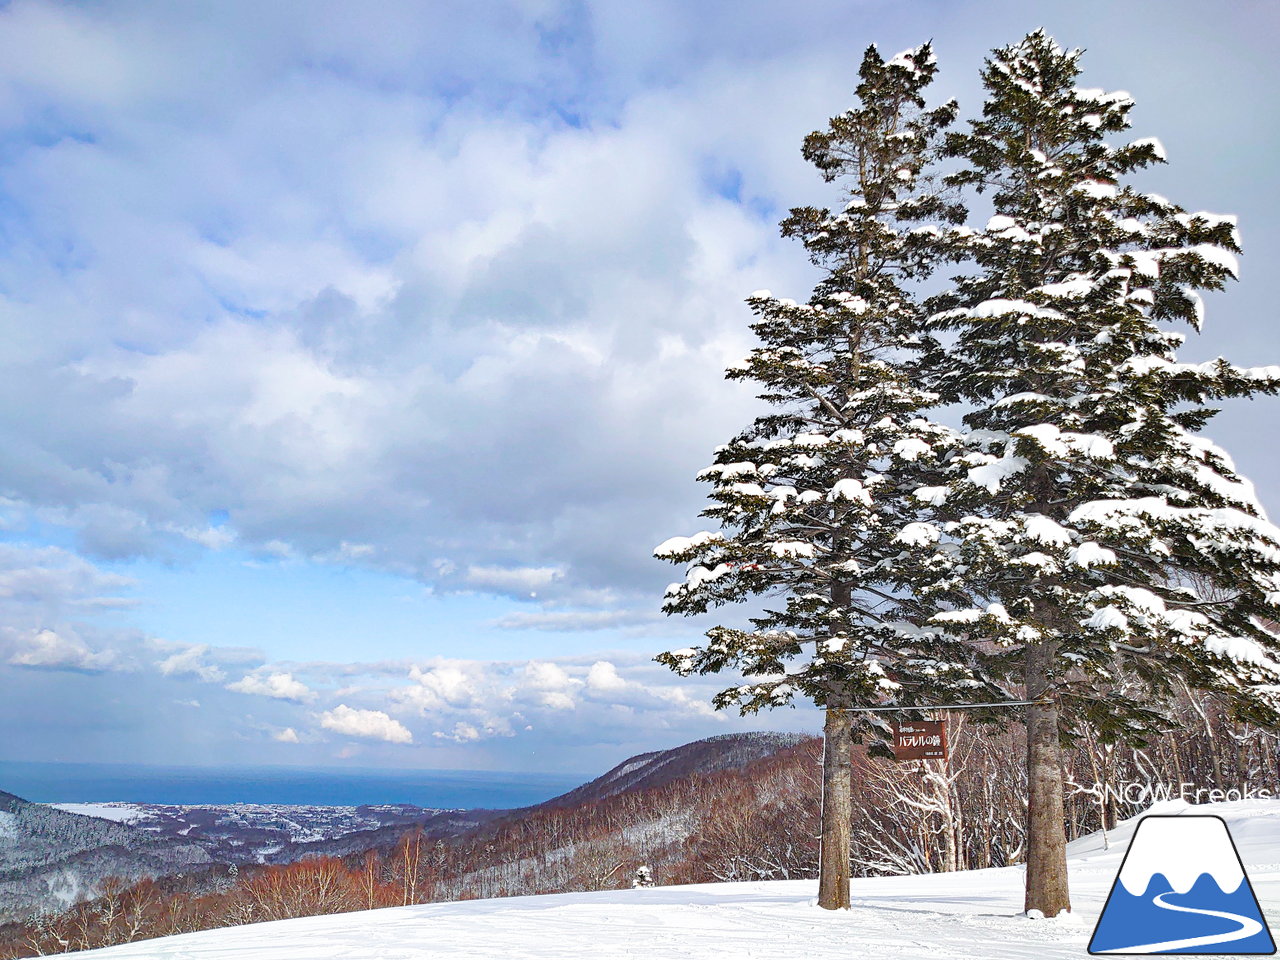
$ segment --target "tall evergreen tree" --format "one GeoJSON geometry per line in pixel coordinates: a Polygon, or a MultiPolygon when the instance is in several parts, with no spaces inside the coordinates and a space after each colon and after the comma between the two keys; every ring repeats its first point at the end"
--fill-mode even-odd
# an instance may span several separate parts
{"type": "Polygon", "coordinates": [[[938,338],[927,380],[945,402],[968,404],[966,452],[951,459],[951,478],[919,493],[949,519],[917,558],[935,577],[920,595],[939,607],[932,623],[973,645],[985,679],[1024,687],[1026,698],[1045,702],[1028,710],[1029,831],[1026,908],[1052,916],[1070,907],[1066,869],[1060,741],[1088,723],[1108,738],[1140,739],[1161,724],[1161,708],[1177,678],[1225,695],[1241,718],[1276,723],[1280,674],[1280,642],[1263,624],[1280,619],[1280,535],[1225,452],[1201,435],[1217,399],[1278,391],[1280,368],[1242,369],[1224,361],[1182,363],[1174,356],[1184,337],[1164,325],[1179,322],[1199,331],[1204,314],[1199,291],[1222,289],[1235,275],[1239,241],[1233,218],[1194,212],[1123,182],[1134,172],[1165,159],[1154,138],[1112,147],[1105,138],[1129,128],[1130,96],[1076,87],[1080,51],[1065,51],[1041,30],[991,56],[982,75],[988,94],[981,118],[947,140],[947,151],[964,165],[949,181],[990,193],[995,212],[982,231],[952,230],[946,240],[970,260],[974,271],[934,304],[931,325],[938,338]]]}
{"type": "Polygon", "coordinates": [[[885,61],[872,46],[860,64],[859,104],[804,140],[803,154],[827,179],[848,186],[844,209],[796,208],[782,224],[783,236],[798,237],[825,275],[805,304],[759,292],[748,298],[760,344],[728,378],[758,381],[772,410],[718,450],[714,464],[700,474],[714,502],[702,515],[718,520],[722,529],[667,540],[655,555],[687,566],[685,580],[667,589],[666,612],[699,615],[712,607],[768,593],[784,601],[740,627],[716,626],[702,646],[663,654],[657,659],[683,674],[733,671],[745,678],[717,694],[715,705],[751,712],[805,698],[826,709],[822,856],[819,903],[830,910],[849,906],[850,754],[855,725],[848,707],[893,699],[911,703],[937,703],[939,690],[972,678],[945,648],[912,626],[904,545],[932,532],[917,519],[927,506],[913,494],[944,455],[952,432],[921,415],[936,399],[911,382],[907,362],[919,349],[919,305],[910,290],[936,266],[939,228],[963,219],[964,212],[933,192],[929,166],[956,105],[927,109],[922,93],[938,70],[928,44],[885,61]]]}

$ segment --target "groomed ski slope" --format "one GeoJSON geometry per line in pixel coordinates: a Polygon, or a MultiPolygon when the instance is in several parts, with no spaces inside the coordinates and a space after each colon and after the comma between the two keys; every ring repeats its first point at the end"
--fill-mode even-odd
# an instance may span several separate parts
{"type": "MultiPolygon", "coordinates": [[[[1136,823],[1129,820],[1110,833],[1111,849],[1104,850],[1100,834],[1083,838],[1069,847],[1074,915],[1050,921],[1022,917],[1022,875],[1020,867],[934,875],[854,880],[854,909],[830,914],[815,907],[816,881],[792,881],[703,885],[436,904],[302,919],[216,930],[81,953],[73,956],[109,960],[418,960],[422,958],[517,960],[641,960],[734,960],[748,958],[812,960],[861,957],[995,960],[1084,958],[1086,945],[1136,823]]],[[[1191,805],[1176,801],[1158,805],[1152,813],[1215,813],[1226,819],[1267,919],[1280,925],[1280,800],[1191,805]]]]}

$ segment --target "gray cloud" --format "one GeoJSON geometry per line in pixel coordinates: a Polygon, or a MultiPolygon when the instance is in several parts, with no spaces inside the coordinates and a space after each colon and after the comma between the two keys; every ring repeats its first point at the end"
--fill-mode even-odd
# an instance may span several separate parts
{"type": "Polygon", "coordinates": [[[209,652],[209,646],[201,644],[192,646],[174,653],[157,663],[156,667],[161,674],[168,676],[193,676],[206,681],[216,683],[225,679],[226,674],[219,666],[206,662],[206,656],[209,652]]]}
{"type": "MultiPolygon", "coordinates": [[[[509,592],[526,570],[562,569],[543,599],[633,583],[649,564],[644,552],[605,551],[582,536],[585,525],[634,540],[636,521],[651,529],[674,484],[662,468],[676,454],[702,448],[702,410],[724,407],[720,368],[747,346],[735,304],[772,241],[752,216],[703,188],[696,159],[707,147],[679,135],[700,125],[673,92],[638,99],[619,129],[589,132],[521,110],[487,113],[484,95],[469,96],[444,115],[434,94],[381,98],[349,76],[315,78],[308,88],[233,57],[228,88],[254,94],[214,104],[180,78],[167,97],[194,96],[207,110],[144,123],[156,92],[115,55],[142,26],[129,17],[87,22],[80,11],[10,10],[11,28],[54,44],[63,35],[103,46],[95,56],[122,76],[112,97],[44,77],[29,57],[11,65],[11,84],[31,112],[49,104],[92,103],[102,135],[29,147],[7,171],[40,222],[57,222],[64,241],[84,250],[75,270],[59,269],[35,236],[25,238],[42,271],[22,271],[29,299],[9,305],[33,321],[75,295],[99,305],[62,316],[65,343],[40,341],[12,356],[6,428],[16,440],[0,470],[15,499],[78,533],[82,550],[106,558],[226,543],[205,519],[212,511],[228,510],[237,543],[251,550],[282,544],[304,555],[330,555],[345,542],[374,545],[356,560],[434,580],[442,560],[465,573],[441,586],[509,592]],[[33,396],[52,379],[60,384],[54,404],[33,396]],[[441,121],[431,137],[418,132],[434,111],[441,121]],[[147,277],[167,279],[146,293],[147,277]]],[[[150,11],[139,21],[189,44],[190,25],[156,24],[150,11]]],[[[721,102],[710,82],[699,96],[721,102]]],[[[715,412],[723,431],[738,420],[715,412]]]]}
{"type": "Polygon", "coordinates": [[[651,630],[654,623],[663,621],[662,615],[652,610],[548,610],[533,612],[520,611],[495,620],[494,625],[502,629],[517,630],[567,631],[582,631],[611,630],[622,627],[643,627],[651,630]]]}
{"type": "MultiPolygon", "coordinates": [[[[438,584],[596,609],[659,591],[665,574],[647,556],[650,545],[687,525],[699,502],[691,474],[750,413],[749,392],[722,383],[720,371],[749,347],[741,296],[762,285],[802,295],[812,277],[799,251],[774,238],[777,210],[824,195],[795,150],[801,135],[847,102],[853,54],[874,28],[885,44],[937,34],[948,86],[970,95],[979,53],[1023,26],[992,28],[995,12],[971,22],[932,4],[885,20],[882,5],[776,7],[658,4],[641,14],[614,6],[511,5],[497,18],[459,5],[445,44],[415,6],[383,5],[366,19],[340,4],[274,5],[246,32],[234,3],[198,23],[161,6],[122,4],[108,10],[29,2],[5,8],[4,117],[20,138],[0,184],[21,212],[0,281],[8,323],[26,331],[0,347],[0,477],[8,496],[45,521],[73,529],[88,556],[172,555],[229,545],[370,565],[438,584]],[[224,529],[208,524],[216,510],[231,517],[224,529]]],[[[1238,159],[1213,176],[1183,112],[1149,77],[1165,47],[1124,44],[1064,5],[1044,13],[1067,42],[1093,43],[1089,77],[1138,89],[1142,133],[1150,117],[1203,200],[1248,202],[1222,181],[1263,175],[1238,159]]],[[[1257,335],[1211,318],[1213,336],[1248,353],[1257,335]]],[[[1249,117],[1235,114],[1232,156],[1248,155],[1249,117]]],[[[1234,409],[1223,422],[1224,440],[1242,431],[1234,409]]],[[[1217,85],[1276,79],[1227,75],[1217,85]]],[[[1266,224],[1244,224],[1251,245],[1266,224]]],[[[1256,452],[1242,466],[1272,465],[1256,452]]],[[[1236,315],[1256,300],[1235,296],[1236,315]]]]}
{"type": "Polygon", "coordinates": [[[93,651],[77,637],[58,633],[49,629],[42,629],[32,634],[18,637],[15,648],[8,661],[11,665],[43,669],[97,672],[111,668],[115,661],[114,652],[109,650],[93,651]]]}
{"type": "MultiPolygon", "coordinates": [[[[691,477],[754,412],[751,390],[723,382],[721,369],[750,349],[743,296],[760,287],[803,298],[815,276],[798,248],[777,238],[775,222],[786,207],[831,196],[798,155],[802,135],[849,105],[857,56],[872,39],[893,50],[933,36],[944,68],[939,93],[977,109],[976,69],[985,50],[1044,22],[1066,44],[1087,46],[1086,81],[1134,92],[1138,135],[1160,135],[1172,159],[1148,183],[1188,207],[1243,213],[1244,281],[1209,302],[1208,332],[1187,351],[1194,358],[1222,351],[1244,363],[1275,361],[1268,263],[1280,256],[1272,113],[1278,73],[1266,44],[1280,26],[1275,5],[1142,4],[1105,2],[995,3],[590,3],[422,4],[216,3],[194,19],[183,6],[131,1],[93,6],[24,0],[0,8],[0,216],[0,535],[33,541],[50,529],[76,549],[0,543],[0,664],[45,691],[60,672],[75,691],[97,691],[102,724],[136,722],[106,691],[122,671],[165,703],[198,700],[219,731],[321,756],[332,745],[296,700],[224,690],[286,676],[315,694],[309,709],[392,713],[438,763],[582,737],[604,750],[651,735],[719,729],[698,707],[714,688],[610,655],[557,666],[569,680],[557,687],[527,664],[462,665],[274,664],[262,653],[149,637],[127,625],[132,585],[104,569],[107,561],[148,555],[180,560],[233,547],[270,562],[283,558],[372,568],[418,579],[441,591],[476,591],[527,601],[531,608],[496,621],[512,631],[608,631],[649,647],[673,627],[649,622],[671,572],[649,557],[654,543],[697,528],[702,491],[691,477]],[[290,728],[301,743],[270,740],[290,728]]],[[[1279,453],[1252,438],[1277,401],[1231,405],[1210,430],[1274,504],[1279,453]]]]}

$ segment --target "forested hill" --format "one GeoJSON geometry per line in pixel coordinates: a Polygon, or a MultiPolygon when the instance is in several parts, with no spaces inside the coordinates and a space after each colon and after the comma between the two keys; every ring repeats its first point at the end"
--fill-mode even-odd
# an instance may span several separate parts
{"type": "MultiPolygon", "coordinates": [[[[745,733],[714,737],[630,758],[600,777],[550,801],[519,811],[368,808],[369,816],[383,824],[314,838],[302,834],[328,832],[323,808],[294,810],[286,820],[300,824],[298,837],[277,834],[247,823],[244,808],[164,810],[154,805],[133,804],[131,823],[65,811],[0,791],[0,922],[22,920],[36,912],[57,911],[104,894],[103,880],[111,876],[127,884],[144,879],[196,873],[219,864],[265,862],[284,864],[315,857],[357,857],[367,850],[389,851],[413,828],[431,842],[483,833],[485,824],[513,822],[546,809],[591,809],[605,800],[657,790],[690,778],[740,770],[804,739],[795,734],[745,733]]],[[[205,890],[198,878],[192,890],[205,890]]]]}
{"type": "Polygon", "coordinates": [[[560,796],[540,804],[535,808],[572,807],[603,800],[622,793],[657,788],[686,777],[739,769],[778,751],[807,739],[806,735],[792,733],[747,732],[714,736],[669,749],[641,754],[628,759],[601,776],[560,796]]]}
{"type": "Polygon", "coordinates": [[[197,844],[173,841],[121,823],[69,813],[0,791],[0,921],[22,918],[40,910],[68,906],[99,887],[105,877],[138,880],[212,865],[212,857],[197,844]]]}

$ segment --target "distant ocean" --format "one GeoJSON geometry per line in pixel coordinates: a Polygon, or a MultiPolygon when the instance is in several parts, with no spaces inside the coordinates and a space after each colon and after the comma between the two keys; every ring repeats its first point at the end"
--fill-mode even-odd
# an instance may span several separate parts
{"type": "Polygon", "coordinates": [[[109,764],[0,761],[0,789],[33,802],[90,802],[113,801],[187,805],[244,803],[349,806],[365,804],[404,803],[423,807],[507,809],[535,804],[559,795],[593,778],[589,775],[456,771],[329,770],[287,767],[173,767],[109,764]]]}

